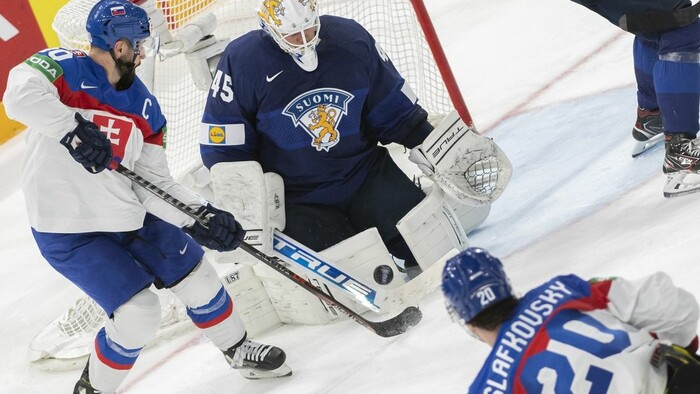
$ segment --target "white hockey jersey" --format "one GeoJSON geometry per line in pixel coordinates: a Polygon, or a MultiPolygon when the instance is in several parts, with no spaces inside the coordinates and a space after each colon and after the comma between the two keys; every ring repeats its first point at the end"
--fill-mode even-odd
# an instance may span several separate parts
{"type": "Polygon", "coordinates": [[[164,150],[166,123],[156,99],[138,79],[127,90],[117,91],[109,83],[104,69],[83,52],[55,48],[42,50],[11,70],[3,100],[8,116],[28,126],[26,137],[27,149],[23,171],[23,187],[30,224],[36,231],[58,233],[109,232],[131,231],[142,227],[145,214],[149,212],[179,227],[192,224],[193,220],[116,172],[105,170],[98,174],[91,174],[72,158],[67,149],[58,141],[76,127],[75,113],[79,112],[87,119],[97,124],[111,141],[115,159],[188,205],[197,206],[203,203],[199,196],[174,181],[170,175],[164,150]]]}
{"type": "Polygon", "coordinates": [[[666,340],[684,346],[690,344],[697,332],[699,311],[697,302],[691,293],[674,286],[666,274],[658,273],[635,281],[617,279],[591,283],[573,275],[556,277],[529,292],[523,297],[514,313],[501,327],[491,353],[470,388],[469,393],[499,394],[508,393],[622,393],[626,394],[663,393],[667,382],[666,368],[656,369],[649,363],[659,340],[666,340]]]}

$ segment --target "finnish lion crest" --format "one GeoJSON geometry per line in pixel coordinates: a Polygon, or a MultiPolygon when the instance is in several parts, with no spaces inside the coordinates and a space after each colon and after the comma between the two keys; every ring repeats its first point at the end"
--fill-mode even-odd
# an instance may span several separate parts
{"type": "Polygon", "coordinates": [[[293,99],[284,110],[283,114],[288,116],[293,120],[295,127],[302,127],[311,138],[310,144],[318,151],[327,151],[340,142],[341,134],[338,130],[342,118],[348,111],[348,103],[355,97],[350,93],[342,90],[331,88],[322,88],[307,92],[293,99]]]}
{"type": "Polygon", "coordinates": [[[275,23],[273,24],[279,27],[281,25],[281,21],[279,18],[280,15],[284,15],[285,10],[282,4],[283,0],[265,0],[263,3],[264,10],[259,10],[258,13],[259,17],[263,19],[270,24],[275,23]]]}
{"type": "Polygon", "coordinates": [[[301,5],[306,6],[310,4],[310,7],[311,11],[315,11],[315,6],[316,8],[315,1],[316,0],[298,0],[298,1],[301,5]]]}

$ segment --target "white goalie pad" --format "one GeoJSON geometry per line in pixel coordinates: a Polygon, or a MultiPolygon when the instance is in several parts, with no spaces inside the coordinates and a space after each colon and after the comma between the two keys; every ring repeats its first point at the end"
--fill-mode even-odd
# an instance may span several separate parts
{"type": "MultiPolygon", "coordinates": [[[[434,289],[439,280],[442,267],[433,267],[410,281],[407,275],[399,273],[376,228],[370,228],[318,253],[310,250],[281,233],[275,236],[277,255],[287,261],[291,270],[357,313],[368,312],[393,315],[410,305],[416,305],[421,298],[434,289]],[[335,284],[350,283],[351,287],[366,295],[366,302],[360,302],[335,284]]],[[[282,322],[296,324],[325,324],[339,318],[343,319],[347,316],[333,305],[317,298],[263,264],[257,264],[253,268],[261,279],[282,322]]]]}
{"type": "MultiPolygon", "coordinates": [[[[274,229],[284,230],[285,224],[284,195],[284,187],[282,179],[277,173],[263,173],[260,164],[254,161],[237,162],[217,163],[211,169],[211,177],[214,196],[214,205],[219,208],[231,212],[247,232],[245,241],[267,255],[273,254],[272,241],[274,229]]],[[[217,262],[232,262],[249,261],[253,258],[245,252],[236,250],[232,252],[222,253],[217,257],[217,262]]]]}
{"type": "Polygon", "coordinates": [[[454,110],[448,115],[444,119],[424,141],[423,144],[411,150],[409,159],[418,165],[424,173],[447,193],[458,201],[462,201],[471,205],[487,205],[497,199],[502,193],[510,179],[512,172],[512,166],[505,154],[492,139],[477,134],[467,126],[454,110]]]}
{"type": "Polygon", "coordinates": [[[216,69],[219,60],[228,43],[228,40],[216,40],[215,37],[211,36],[195,44],[191,50],[185,53],[185,57],[192,76],[193,81],[198,90],[208,91],[211,86],[213,79],[213,73],[216,69]]]}
{"type": "Polygon", "coordinates": [[[489,214],[491,209],[491,204],[474,206],[463,202],[458,201],[446,194],[445,196],[446,202],[453,210],[458,220],[462,226],[466,234],[469,235],[471,231],[477,228],[485,221],[489,214]]]}
{"type": "MultiPolygon", "coordinates": [[[[338,268],[374,289],[377,293],[375,303],[380,308],[378,312],[392,315],[401,311],[411,305],[416,305],[427,294],[433,291],[440,278],[443,265],[433,266],[411,279],[405,274],[399,273],[392,258],[376,228],[370,228],[319,253],[338,268]]],[[[356,308],[362,311],[369,310],[360,303],[355,303],[356,308]]]]}
{"type": "Polygon", "coordinates": [[[465,231],[452,208],[446,202],[442,189],[434,185],[428,192],[427,196],[415,207],[398,222],[397,227],[422,270],[424,271],[454,249],[460,251],[470,247],[465,231]]]}

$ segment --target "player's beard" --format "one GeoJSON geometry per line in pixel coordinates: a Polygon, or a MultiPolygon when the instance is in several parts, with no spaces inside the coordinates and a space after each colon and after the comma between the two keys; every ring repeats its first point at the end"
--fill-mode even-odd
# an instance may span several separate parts
{"type": "Polygon", "coordinates": [[[119,73],[120,77],[115,86],[116,90],[120,91],[128,89],[133,83],[135,79],[136,75],[136,67],[135,60],[137,55],[135,54],[131,62],[126,61],[120,58],[119,59],[115,59],[118,73],[119,73]]]}

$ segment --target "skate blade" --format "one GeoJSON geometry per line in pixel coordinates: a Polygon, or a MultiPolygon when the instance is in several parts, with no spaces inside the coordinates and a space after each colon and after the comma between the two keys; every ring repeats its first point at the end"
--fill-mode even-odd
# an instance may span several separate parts
{"type": "Polygon", "coordinates": [[[256,369],[238,369],[239,373],[246,379],[254,380],[271,378],[286,377],[292,375],[292,370],[285,364],[274,370],[267,371],[256,369]]]}
{"type": "Polygon", "coordinates": [[[667,174],[667,181],[664,187],[663,192],[665,198],[674,198],[686,195],[700,192],[700,174],[683,172],[676,172],[678,173],[667,174]]]}
{"type": "Polygon", "coordinates": [[[633,147],[632,153],[632,157],[634,158],[640,155],[659,143],[661,141],[665,138],[663,133],[660,133],[646,141],[635,141],[635,145],[633,147]]]}

